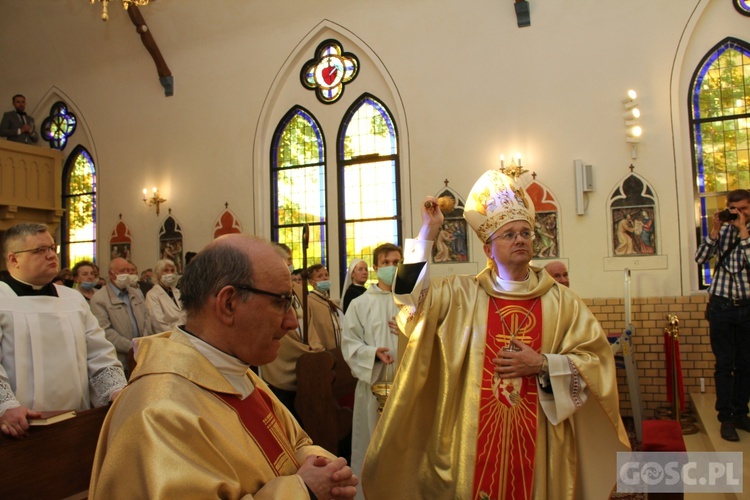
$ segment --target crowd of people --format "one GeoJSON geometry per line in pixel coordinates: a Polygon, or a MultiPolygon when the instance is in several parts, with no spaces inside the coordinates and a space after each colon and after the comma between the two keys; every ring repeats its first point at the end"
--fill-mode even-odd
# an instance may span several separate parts
{"type": "MultiPolygon", "coordinates": [[[[103,278],[94,262],[80,261],[68,272],[58,272],[57,246],[45,225],[23,223],[6,231],[3,246],[8,272],[0,282],[0,432],[17,438],[28,434],[28,420],[44,410],[88,408],[111,404],[100,434],[89,494],[91,498],[117,496],[150,497],[196,496],[298,498],[388,498],[396,484],[405,498],[604,498],[615,485],[616,453],[630,447],[620,416],[614,360],[604,331],[581,299],[570,288],[567,266],[558,260],[543,268],[533,267],[534,207],[521,185],[498,171],[488,171],[477,181],[465,206],[464,217],[481,242],[488,264],[477,276],[430,277],[434,241],[445,220],[435,197],[424,199],[420,233],[401,247],[391,242],[377,246],[369,258],[350,261],[338,302],[325,264],[317,263],[296,271],[289,246],[237,233],[215,239],[180,270],[174,261],[163,258],[141,273],[125,257],[112,258],[103,278]],[[324,449],[313,442],[297,410],[297,362],[303,354],[329,351],[342,357],[355,380],[351,441],[342,440],[336,450],[324,449]],[[386,400],[378,396],[375,386],[386,386],[386,400]]],[[[727,421],[741,428],[740,411],[727,402],[727,421]]],[[[711,314],[717,322],[724,310],[716,306],[711,314]]]]}

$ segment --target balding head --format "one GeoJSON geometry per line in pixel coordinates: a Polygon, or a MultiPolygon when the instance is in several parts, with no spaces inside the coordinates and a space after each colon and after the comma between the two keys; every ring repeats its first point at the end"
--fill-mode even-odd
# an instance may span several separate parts
{"type": "Polygon", "coordinates": [[[568,270],[564,263],[560,261],[555,261],[549,263],[544,267],[547,272],[552,276],[554,280],[563,285],[567,287],[570,286],[568,270]]]}
{"type": "Polygon", "coordinates": [[[284,259],[278,249],[265,240],[248,235],[232,234],[216,239],[201,251],[186,268],[179,284],[182,304],[188,315],[186,329],[223,352],[234,356],[248,364],[261,365],[272,361],[277,353],[280,339],[290,330],[297,328],[296,314],[291,306],[292,301],[290,273],[284,259]]]}
{"type": "Polygon", "coordinates": [[[242,234],[230,234],[218,238],[209,244],[192,259],[190,266],[186,266],[179,286],[182,304],[188,315],[197,313],[205,304],[209,298],[213,296],[224,287],[232,283],[240,283],[253,286],[255,263],[263,263],[269,258],[281,259],[281,254],[269,242],[254,236],[242,234]]]}

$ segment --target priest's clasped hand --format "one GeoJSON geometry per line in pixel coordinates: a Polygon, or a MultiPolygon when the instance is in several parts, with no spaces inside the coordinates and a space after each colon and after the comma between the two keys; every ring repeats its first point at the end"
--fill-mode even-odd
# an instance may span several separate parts
{"type": "Polygon", "coordinates": [[[492,361],[495,366],[494,370],[500,377],[505,379],[522,377],[527,376],[535,376],[541,372],[543,364],[544,357],[533,349],[528,345],[516,339],[512,339],[511,342],[514,346],[520,349],[520,351],[500,351],[492,361]]]}
{"type": "Polygon", "coordinates": [[[306,485],[315,495],[320,500],[332,500],[354,498],[359,480],[354,474],[344,458],[329,459],[325,457],[310,455],[300,467],[297,473],[306,485]]]}

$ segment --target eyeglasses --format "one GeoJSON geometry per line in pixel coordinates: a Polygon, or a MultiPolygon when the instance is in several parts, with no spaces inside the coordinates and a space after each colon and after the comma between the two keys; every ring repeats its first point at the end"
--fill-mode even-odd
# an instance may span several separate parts
{"type": "Polygon", "coordinates": [[[533,240],[535,237],[535,233],[529,230],[524,230],[518,233],[511,231],[505,232],[487,241],[488,244],[497,239],[500,239],[505,242],[511,242],[515,241],[516,237],[520,237],[523,240],[533,240]]]}
{"type": "Polygon", "coordinates": [[[59,253],[59,245],[55,245],[45,246],[36,247],[36,248],[12,252],[10,252],[14,254],[27,253],[31,253],[34,255],[44,255],[50,251],[56,254],[59,253]]]}
{"type": "Polygon", "coordinates": [[[259,289],[247,285],[237,284],[231,284],[228,286],[232,286],[237,289],[260,294],[276,298],[280,301],[284,301],[278,303],[281,307],[285,313],[289,311],[293,304],[295,297],[292,293],[286,294],[280,294],[259,289]]]}

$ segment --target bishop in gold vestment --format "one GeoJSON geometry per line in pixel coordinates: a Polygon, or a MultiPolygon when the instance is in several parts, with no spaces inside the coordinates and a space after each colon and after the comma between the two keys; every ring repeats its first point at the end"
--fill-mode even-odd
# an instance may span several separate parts
{"type": "MultiPolygon", "coordinates": [[[[393,388],[367,453],[361,480],[366,498],[481,499],[485,498],[538,499],[608,498],[616,482],[616,452],[629,449],[628,439],[620,418],[614,359],[604,332],[582,300],[573,291],[556,283],[544,269],[530,267],[533,207],[521,189],[495,171],[487,174],[491,187],[479,186],[484,199],[472,206],[483,213],[478,223],[466,216],[484,243],[489,265],[477,276],[459,276],[430,280],[427,263],[435,233],[443,222],[434,199],[428,198],[419,239],[406,241],[404,254],[407,265],[400,268],[393,292],[402,307],[398,324],[409,338],[393,388]],[[505,327],[518,334],[516,348],[524,344],[522,353],[514,353],[498,363],[494,374],[501,383],[486,387],[488,359],[505,357],[491,350],[505,327]],[[541,368],[527,367],[525,376],[502,379],[502,374],[521,370],[510,366],[522,356],[538,361],[541,368]],[[494,428],[503,430],[495,433],[496,450],[486,450],[484,441],[494,428]],[[523,406],[531,408],[526,421],[514,419],[523,406]],[[483,463],[497,456],[497,463],[479,471],[481,454],[483,463]],[[527,330],[537,332],[535,353],[532,339],[521,336],[527,330]],[[529,466],[520,474],[515,462],[522,460],[529,466]],[[529,442],[522,442],[520,436],[533,429],[529,442]],[[525,311],[514,319],[513,309],[525,311]],[[485,402],[493,401],[498,411],[485,402]],[[535,327],[523,328],[526,321],[535,327]]],[[[472,210],[471,195],[466,210],[472,210]]]]}

